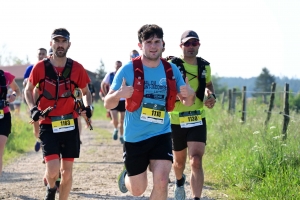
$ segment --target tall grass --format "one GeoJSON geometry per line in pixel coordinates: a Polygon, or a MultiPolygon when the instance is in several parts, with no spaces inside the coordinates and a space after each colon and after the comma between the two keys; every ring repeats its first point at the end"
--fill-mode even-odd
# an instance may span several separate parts
{"type": "Polygon", "coordinates": [[[92,119],[97,119],[108,120],[110,119],[106,117],[106,109],[104,108],[103,101],[102,101],[98,100],[100,101],[94,102],[93,107],[94,105],[94,110],[93,114],[92,119]]]}
{"type": "Polygon", "coordinates": [[[229,115],[226,110],[222,109],[217,103],[215,108],[207,111],[208,133],[206,152],[204,160],[204,169],[208,177],[208,181],[215,184],[229,195],[229,199],[300,199],[300,147],[299,143],[300,137],[299,132],[300,114],[291,120],[288,128],[287,139],[283,140],[281,131],[283,122],[283,116],[279,114],[280,108],[276,109],[272,114],[271,119],[268,125],[264,127],[264,122],[267,115],[264,111],[268,106],[254,103],[248,105],[247,112],[247,118],[245,123],[240,123],[241,113],[237,111],[234,115],[229,115]]]}
{"type": "Polygon", "coordinates": [[[4,163],[6,163],[21,154],[28,151],[34,147],[35,142],[35,138],[33,134],[33,126],[23,120],[17,115],[12,114],[12,130],[10,135],[9,136],[5,147],[3,159],[4,163]]]}

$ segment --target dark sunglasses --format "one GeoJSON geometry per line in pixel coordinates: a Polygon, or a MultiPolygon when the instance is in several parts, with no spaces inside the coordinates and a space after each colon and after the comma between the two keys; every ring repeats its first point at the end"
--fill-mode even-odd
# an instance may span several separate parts
{"type": "Polygon", "coordinates": [[[194,41],[192,42],[186,42],[182,44],[183,46],[188,47],[191,45],[194,47],[198,46],[199,45],[200,45],[199,41],[194,41]]]}

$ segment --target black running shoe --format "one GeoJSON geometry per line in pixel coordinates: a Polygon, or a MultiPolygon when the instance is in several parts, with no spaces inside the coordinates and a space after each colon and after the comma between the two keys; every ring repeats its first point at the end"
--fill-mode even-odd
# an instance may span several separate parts
{"type": "Polygon", "coordinates": [[[44,200],[55,200],[55,196],[57,188],[56,187],[54,188],[48,188],[47,186],[46,191],[46,195],[44,200]]]}

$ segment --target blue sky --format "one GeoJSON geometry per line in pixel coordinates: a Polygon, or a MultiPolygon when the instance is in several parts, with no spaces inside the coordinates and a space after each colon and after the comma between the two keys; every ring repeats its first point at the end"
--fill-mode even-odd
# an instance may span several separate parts
{"type": "Polygon", "coordinates": [[[79,1],[55,0],[51,1],[45,0],[1,0],[0,23],[1,27],[0,36],[0,53],[8,53],[25,60],[27,56],[30,62],[36,63],[36,49],[42,47],[49,48],[51,32],[56,28],[65,27],[70,31],[72,45],[67,55],[82,64],[86,68],[93,71],[98,67],[102,58],[107,71],[113,70],[115,60],[121,60],[125,65],[129,60],[129,52],[133,49],[138,49],[137,31],[144,24],[157,24],[163,28],[166,45],[164,56],[173,55],[180,56],[181,52],[179,47],[180,37],[185,30],[191,29],[197,32],[200,38],[201,46],[198,55],[209,61],[212,68],[212,74],[217,74],[221,77],[242,77],[246,78],[258,76],[261,72],[263,67],[267,67],[274,76],[286,76],[290,78],[300,78],[300,60],[297,55],[300,51],[300,16],[298,12],[300,8],[300,1],[294,0],[251,0],[246,1],[232,0],[216,0],[212,1],[196,0],[185,1],[181,0],[166,1],[158,0],[147,1],[139,0],[119,0],[101,1],[91,0],[79,1]]]}

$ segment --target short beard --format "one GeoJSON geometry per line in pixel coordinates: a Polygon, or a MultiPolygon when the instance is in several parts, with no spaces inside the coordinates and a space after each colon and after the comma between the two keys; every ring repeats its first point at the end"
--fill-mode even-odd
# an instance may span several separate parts
{"type": "Polygon", "coordinates": [[[59,54],[56,52],[55,53],[56,57],[62,58],[67,56],[66,55],[68,51],[68,49],[66,49],[63,53],[59,54]]]}

